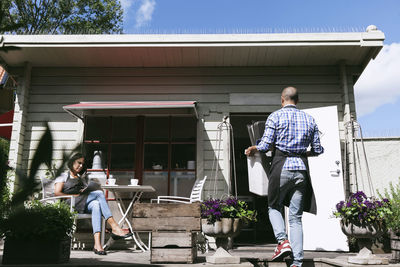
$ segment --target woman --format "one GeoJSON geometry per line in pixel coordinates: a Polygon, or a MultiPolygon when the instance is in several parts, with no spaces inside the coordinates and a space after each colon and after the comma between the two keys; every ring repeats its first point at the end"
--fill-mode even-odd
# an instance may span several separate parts
{"type": "MultiPolygon", "coordinates": [[[[80,152],[71,157],[67,164],[69,169],[70,170],[55,179],[55,196],[67,196],[71,195],[75,196],[75,210],[79,213],[92,213],[92,224],[94,236],[94,253],[100,255],[106,255],[106,253],[101,245],[101,226],[102,216],[103,216],[112,229],[111,236],[114,240],[125,238],[132,236],[132,233],[127,233],[122,229],[119,226],[113,218],[103,193],[101,190],[92,191],[88,193],[83,190],[87,185],[86,180],[82,177],[86,170],[84,157],[80,152]]],[[[70,202],[69,198],[66,202],[70,202]]]]}

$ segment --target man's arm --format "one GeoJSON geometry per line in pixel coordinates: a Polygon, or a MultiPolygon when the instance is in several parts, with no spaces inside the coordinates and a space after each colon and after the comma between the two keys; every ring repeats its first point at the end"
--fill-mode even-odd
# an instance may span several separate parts
{"type": "Polygon", "coordinates": [[[266,122],[265,126],[265,130],[263,135],[260,141],[256,146],[252,146],[248,147],[245,151],[246,156],[252,156],[256,151],[267,152],[271,147],[271,143],[272,145],[275,141],[276,135],[275,128],[276,130],[273,113],[271,116],[269,116],[266,122]]]}
{"type": "Polygon", "coordinates": [[[320,139],[318,127],[315,123],[315,125],[311,143],[311,151],[308,151],[307,154],[308,157],[313,156],[317,156],[323,153],[324,151],[324,149],[321,144],[320,139]]]}

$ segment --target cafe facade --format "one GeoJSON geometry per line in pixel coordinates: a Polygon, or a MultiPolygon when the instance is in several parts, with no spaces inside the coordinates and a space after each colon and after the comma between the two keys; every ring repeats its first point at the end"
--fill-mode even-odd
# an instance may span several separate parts
{"type": "Polygon", "coordinates": [[[365,32],[243,34],[95,35],[4,35],[1,45],[21,48],[0,53],[0,62],[15,82],[16,98],[9,159],[12,166],[26,172],[47,122],[53,135],[55,164],[60,161],[64,150],[68,152],[81,143],[91,175],[101,179],[116,178],[118,184],[128,184],[130,179],[137,178],[140,184],[153,186],[157,192],[148,199],[158,195],[189,196],[194,182],[207,176],[203,197],[225,197],[236,189],[239,196],[250,201],[263,218],[264,228],[251,232],[255,240],[264,234],[265,239],[271,238],[272,231],[266,227],[265,197],[254,195],[248,191],[247,164],[244,149],[251,145],[246,125],[259,120],[265,120],[269,114],[280,108],[280,93],[285,86],[297,86],[300,94],[299,108],[307,110],[319,117],[317,123],[330,123],[322,140],[323,147],[334,146],[335,155],[325,157],[326,175],[335,179],[338,194],[342,196],[352,183],[351,161],[344,161],[342,153],[345,139],[344,126],[351,116],[356,117],[353,85],[369,62],[376,57],[383,45],[384,34],[371,25],[365,32]],[[232,126],[233,134],[218,127],[225,119],[232,126]],[[327,133],[333,134],[332,141],[327,133]]]}

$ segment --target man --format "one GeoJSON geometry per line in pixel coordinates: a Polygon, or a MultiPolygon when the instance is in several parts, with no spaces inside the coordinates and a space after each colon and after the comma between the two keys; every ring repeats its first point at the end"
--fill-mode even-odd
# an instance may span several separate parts
{"type": "Polygon", "coordinates": [[[291,267],[301,267],[304,255],[303,248],[303,239],[302,216],[304,210],[316,214],[316,206],[309,176],[308,164],[307,157],[320,155],[324,150],[320,143],[319,131],[314,118],[304,112],[297,109],[298,97],[297,89],[293,87],[288,87],[282,90],[281,101],[282,108],[272,113],[267,119],[263,136],[258,144],[250,147],[245,150],[245,154],[250,157],[256,151],[264,152],[275,149],[274,155],[271,166],[269,176],[268,198],[269,216],[278,244],[271,261],[278,261],[291,254],[293,249],[293,262],[291,267]],[[289,222],[291,238],[290,243],[286,233],[284,220],[281,213],[284,205],[289,207],[289,222]],[[311,150],[307,151],[308,146],[311,146],[311,150]]]}

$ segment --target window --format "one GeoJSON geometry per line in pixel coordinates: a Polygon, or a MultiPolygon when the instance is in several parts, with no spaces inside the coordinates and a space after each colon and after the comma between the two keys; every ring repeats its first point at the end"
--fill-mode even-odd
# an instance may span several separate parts
{"type": "Polygon", "coordinates": [[[86,117],[84,139],[88,167],[91,172],[104,172],[106,177],[114,176],[119,184],[128,184],[130,179],[134,177],[139,179],[140,183],[146,185],[152,185],[156,190],[157,195],[164,195],[189,196],[195,180],[196,138],[196,119],[192,117],[174,117],[170,116],[158,117],[147,116],[125,117],[86,117]],[[101,150],[102,158],[101,168],[93,164],[93,154],[101,150]]]}

